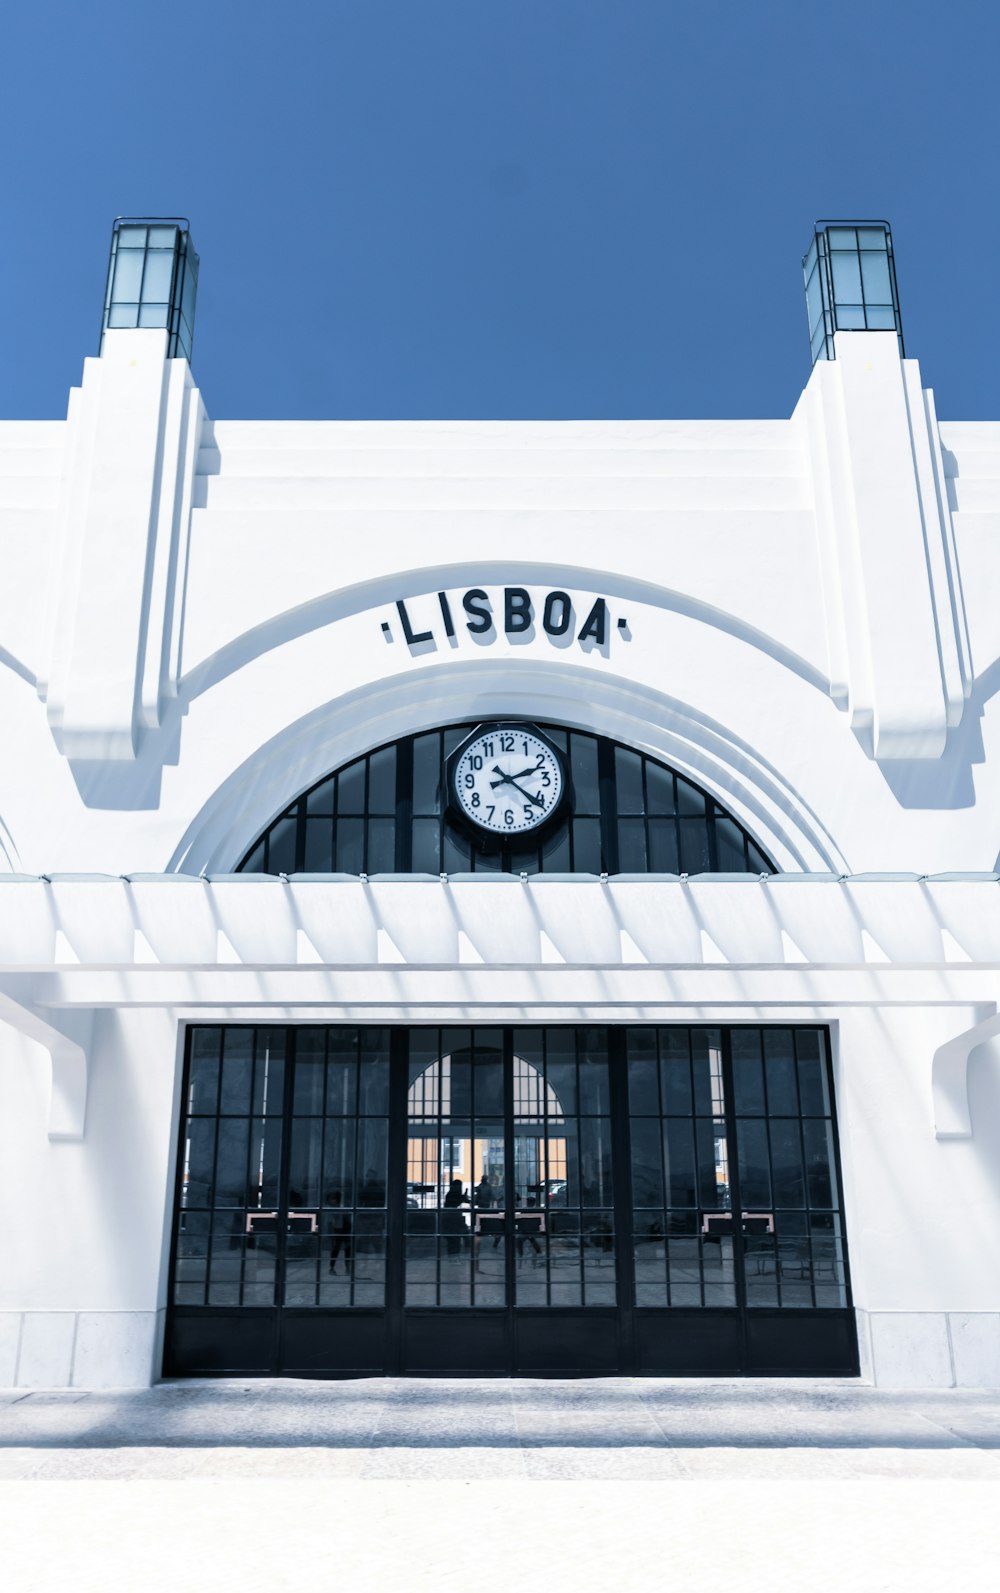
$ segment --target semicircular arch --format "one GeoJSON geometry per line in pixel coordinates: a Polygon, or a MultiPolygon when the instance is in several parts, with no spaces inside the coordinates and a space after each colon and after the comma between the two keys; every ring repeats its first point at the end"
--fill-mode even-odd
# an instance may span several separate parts
{"type": "Polygon", "coordinates": [[[364,685],[299,717],[256,749],[219,786],[190,823],[167,865],[169,872],[231,873],[256,839],[293,799],[332,771],[401,736],[474,719],[521,718],[601,735],[660,761],[704,789],[739,822],[782,871],[849,871],[848,865],[821,818],[787,776],[751,744],[724,725],[667,693],[565,662],[481,658],[471,662],[451,661],[364,685]]]}

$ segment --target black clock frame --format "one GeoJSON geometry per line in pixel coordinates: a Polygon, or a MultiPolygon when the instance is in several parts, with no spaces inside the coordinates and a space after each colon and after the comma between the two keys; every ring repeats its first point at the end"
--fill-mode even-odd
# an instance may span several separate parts
{"type": "Polygon", "coordinates": [[[446,813],[450,821],[471,837],[480,852],[502,851],[514,839],[533,839],[545,836],[557,822],[566,818],[572,807],[572,793],[569,763],[564,754],[533,721],[485,721],[476,727],[444,761],[444,788],[447,798],[446,813]],[[518,832],[516,837],[505,831],[493,831],[477,824],[459,803],[455,777],[458,765],[470,745],[485,734],[511,732],[528,732],[545,745],[559,767],[562,782],[560,798],[548,815],[529,831],[518,832]]]}

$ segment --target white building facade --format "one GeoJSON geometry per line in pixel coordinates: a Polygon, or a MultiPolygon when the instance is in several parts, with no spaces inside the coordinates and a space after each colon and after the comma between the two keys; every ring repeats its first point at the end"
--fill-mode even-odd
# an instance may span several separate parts
{"type": "Polygon", "coordinates": [[[763,422],[215,422],[170,329],[113,323],[61,421],[0,423],[0,716],[0,1183],[5,1216],[0,1275],[0,1383],[26,1387],[142,1386],[164,1375],[382,1372],[843,1374],[890,1386],[1000,1386],[1000,605],[1000,424],[944,422],[894,329],[834,329],[790,418],[763,422]],[[449,801],[449,757],[479,732],[485,771],[524,811],[525,834],[492,837],[449,801]],[[557,811],[507,762],[500,736],[536,736],[557,753],[566,783],[557,811]]]}

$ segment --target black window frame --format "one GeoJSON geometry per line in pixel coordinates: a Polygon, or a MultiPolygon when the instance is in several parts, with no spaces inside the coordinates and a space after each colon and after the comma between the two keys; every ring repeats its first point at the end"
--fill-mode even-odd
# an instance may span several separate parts
{"type": "Polygon", "coordinates": [[[302,873],[395,874],[512,873],[663,874],[778,873],[774,863],[744,825],[709,792],[662,761],[612,738],[542,722],[537,727],[560,747],[572,768],[578,757],[594,770],[594,780],[573,779],[568,816],[539,838],[516,837],[509,846],[483,846],[448,813],[443,770],[447,757],[480,722],[473,720],[429,729],[381,745],[331,772],[295,797],[253,842],[235,871],[288,876],[302,873]],[[435,761],[439,770],[436,802],[421,807],[414,789],[414,749],[436,735],[438,741],[435,761]],[[395,810],[371,811],[371,761],[392,749],[395,756],[395,810]],[[624,810],[619,768],[624,760],[638,759],[643,811],[624,810]],[[365,784],[363,811],[340,812],[341,783],[359,772],[365,784]],[[652,800],[650,769],[669,781],[671,811],[652,800]],[[309,835],[329,827],[329,857],[322,846],[319,867],[309,835]],[[720,845],[724,836],[737,854],[720,862],[720,845]],[[429,843],[423,852],[418,834],[429,843]],[[627,834],[634,845],[622,846],[627,834]]]}

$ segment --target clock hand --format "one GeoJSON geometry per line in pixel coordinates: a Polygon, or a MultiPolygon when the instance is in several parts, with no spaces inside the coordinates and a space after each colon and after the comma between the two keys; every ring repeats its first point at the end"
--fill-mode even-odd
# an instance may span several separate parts
{"type": "Polygon", "coordinates": [[[514,777],[509,777],[508,781],[522,796],[526,800],[542,808],[545,806],[544,801],[541,797],[532,794],[519,785],[514,777]]]}
{"type": "Polygon", "coordinates": [[[527,769],[521,770],[515,775],[507,775],[502,772],[499,766],[495,765],[492,772],[498,775],[499,779],[491,783],[491,789],[496,789],[496,786],[502,783],[512,783],[529,776],[539,773],[543,767],[540,759],[537,764],[527,769]]]}
{"type": "Polygon", "coordinates": [[[490,782],[491,790],[495,790],[498,785],[505,783],[512,785],[524,799],[544,809],[544,801],[539,797],[531,794],[518,784],[515,777],[503,774],[498,766],[494,766],[493,772],[499,776],[498,780],[490,782]]]}

